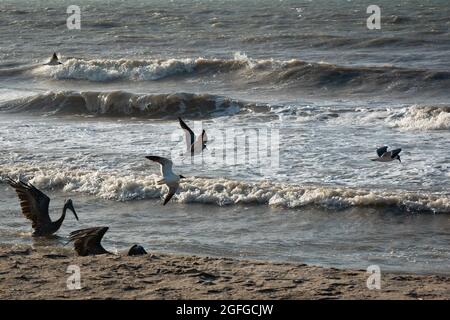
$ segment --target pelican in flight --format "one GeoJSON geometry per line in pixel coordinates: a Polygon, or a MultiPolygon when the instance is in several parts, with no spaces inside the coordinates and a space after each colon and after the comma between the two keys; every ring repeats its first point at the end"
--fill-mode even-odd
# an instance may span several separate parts
{"type": "Polygon", "coordinates": [[[57,220],[52,222],[49,216],[49,208],[50,198],[31,184],[20,181],[15,181],[9,178],[5,181],[12,187],[14,188],[19,198],[23,215],[28,219],[32,221],[32,228],[34,229],[33,236],[50,236],[59,230],[65,218],[67,209],[71,210],[78,221],[78,218],[71,199],[67,200],[64,205],[61,217],[57,220]]]}
{"type": "Polygon", "coordinates": [[[53,55],[49,62],[45,64],[48,65],[61,65],[62,63],[60,62],[58,57],[56,53],[53,53],[53,55]]]}
{"type": "Polygon", "coordinates": [[[181,127],[184,131],[185,135],[186,148],[186,152],[191,154],[191,156],[193,156],[200,153],[206,148],[207,138],[206,132],[207,131],[203,130],[201,135],[196,138],[194,133],[186,124],[181,118],[178,118],[181,127]]]}
{"type": "Polygon", "coordinates": [[[177,191],[179,187],[180,180],[185,178],[184,176],[175,174],[173,173],[172,168],[173,162],[169,159],[157,156],[146,156],[146,158],[152,161],[159,163],[161,167],[161,172],[162,178],[157,183],[158,185],[165,184],[168,186],[169,190],[167,195],[165,198],[163,205],[166,205],[177,191]]]}
{"type": "Polygon", "coordinates": [[[101,241],[104,235],[108,231],[109,227],[92,227],[71,232],[69,238],[69,242],[74,242],[74,246],[75,250],[79,256],[97,255],[104,254],[113,254],[102,248],[101,241]]]}
{"type": "Polygon", "coordinates": [[[403,150],[400,148],[389,151],[386,150],[388,150],[388,146],[384,146],[382,147],[381,147],[376,150],[378,157],[378,158],[371,159],[372,161],[387,162],[394,161],[396,158],[400,163],[401,161],[399,154],[403,150]]]}

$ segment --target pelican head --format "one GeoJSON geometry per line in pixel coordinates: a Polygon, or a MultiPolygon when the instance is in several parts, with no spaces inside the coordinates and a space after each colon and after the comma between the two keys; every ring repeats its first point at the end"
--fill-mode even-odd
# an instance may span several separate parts
{"type": "Polygon", "coordinates": [[[79,220],[73,205],[73,203],[71,199],[69,199],[65,202],[64,207],[66,209],[68,209],[72,211],[77,221],[78,220],[79,220]]]}

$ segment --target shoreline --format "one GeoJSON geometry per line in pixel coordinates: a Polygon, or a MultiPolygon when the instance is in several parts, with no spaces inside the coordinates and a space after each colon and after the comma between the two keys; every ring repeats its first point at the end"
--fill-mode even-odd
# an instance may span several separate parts
{"type": "Polygon", "coordinates": [[[381,272],[381,290],[369,290],[365,284],[370,274],[365,270],[353,270],[329,268],[296,263],[270,262],[163,253],[157,252],[146,255],[129,257],[123,252],[118,255],[105,255],[86,257],[77,257],[72,250],[34,249],[29,246],[0,245],[0,299],[192,299],[263,299],[402,299],[450,299],[450,276],[440,275],[421,275],[397,272],[381,272]],[[70,265],[80,269],[80,281],[81,289],[68,290],[67,281],[73,279],[73,274],[67,271],[70,265]]]}

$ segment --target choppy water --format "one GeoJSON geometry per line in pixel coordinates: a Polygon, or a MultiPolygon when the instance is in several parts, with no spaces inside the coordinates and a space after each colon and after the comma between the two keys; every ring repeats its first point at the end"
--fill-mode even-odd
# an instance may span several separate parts
{"type": "MultiPolygon", "coordinates": [[[[370,31],[365,26],[368,1],[314,1],[85,1],[81,7],[82,30],[68,30],[65,25],[67,2],[41,1],[37,3],[3,1],[0,5],[0,146],[0,176],[22,177],[58,198],[52,205],[59,205],[64,197],[71,197],[79,207],[83,227],[104,224],[112,226],[109,244],[123,248],[136,241],[151,248],[196,253],[298,261],[335,266],[365,268],[373,262],[392,270],[447,273],[449,260],[450,186],[450,32],[449,7],[446,1],[379,1],[382,12],[382,29],[370,31]],[[188,178],[170,205],[161,208],[157,200],[166,192],[154,183],[159,169],[142,157],[149,154],[173,157],[177,170],[188,178]],[[176,117],[184,117],[197,133],[206,128],[210,141],[202,162],[191,163],[181,155],[184,145],[176,117]],[[403,147],[402,161],[385,164],[371,162],[377,146],[403,147]],[[60,54],[63,66],[42,66],[54,50],[60,54]]],[[[0,205],[2,221],[1,242],[30,242],[27,223],[21,215],[13,192],[1,183],[0,205]]],[[[68,220],[62,236],[78,226],[68,220]]]]}

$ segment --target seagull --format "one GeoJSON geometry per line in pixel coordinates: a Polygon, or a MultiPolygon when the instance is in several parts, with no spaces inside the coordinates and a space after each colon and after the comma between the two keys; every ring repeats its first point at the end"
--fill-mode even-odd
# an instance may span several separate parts
{"type": "Polygon", "coordinates": [[[399,160],[400,163],[401,161],[399,154],[402,150],[401,148],[395,149],[390,151],[386,151],[388,150],[388,146],[384,146],[382,147],[381,147],[376,150],[378,157],[370,160],[374,161],[385,162],[389,162],[395,160],[395,159],[399,160]]]}
{"type": "Polygon", "coordinates": [[[102,248],[101,241],[105,233],[108,231],[109,227],[92,227],[71,232],[69,238],[69,242],[74,242],[74,246],[75,250],[79,256],[97,255],[104,254],[113,254],[102,248]]]}
{"type": "Polygon", "coordinates": [[[53,55],[49,62],[44,65],[59,65],[63,64],[59,61],[59,59],[56,53],[53,53],[53,55]]]}
{"type": "Polygon", "coordinates": [[[169,191],[165,199],[163,205],[166,205],[169,200],[171,199],[178,189],[180,180],[186,178],[181,175],[177,175],[173,173],[172,168],[173,162],[169,159],[157,156],[146,156],[146,158],[152,161],[159,163],[161,166],[161,174],[163,178],[157,182],[158,185],[165,184],[169,187],[169,191]]]}
{"type": "Polygon", "coordinates": [[[50,198],[31,184],[20,181],[15,181],[9,178],[6,181],[10,186],[14,188],[19,198],[23,215],[27,218],[32,221],[32,228],[34,229],[33,236],[50,236],[59,230],[65,218],[67,209],[71,210],[78,221],[78,218],[71,199],[68,199],[64,204],[62,215],[58,220],[51,222],[49,215],[49,208],[50,198]]]}
{"type": "Polygon", "coordinates": [[[178,118],[181,127],[184,131],[185,135],[186,147],[186,151],[192,155],[190,156],[194,156],[196,154],[200,153],[206,148],[207,138],[206,132],[207,131],[203,130],[201,135],[196,139],[194,133],[186,124],[181,118],[178,118]]]}

